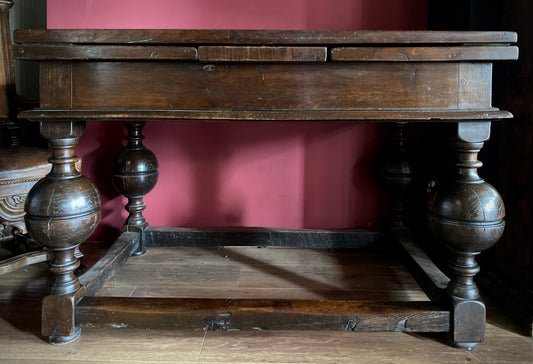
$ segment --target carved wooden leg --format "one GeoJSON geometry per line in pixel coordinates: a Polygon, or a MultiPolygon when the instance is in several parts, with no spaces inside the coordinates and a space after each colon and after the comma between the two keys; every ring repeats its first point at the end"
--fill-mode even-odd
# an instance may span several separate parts
{"type": "Polygon", "coordinates": [[[392,200],[392,227],[404,226],[404,204],[405,198],[409,191],[412,187],[414,179],[413,169],[406,146],[405,129],[408,124],[398,122],[393,125],[393,133],[391,141],[385,152],[378,163],[377,170],[377,177],[383,189],[388,193],[392,200]]]}
{"type": "Polygon", "coordinates": [[[503,234],[505,212],[502,199],[495,188],[478,176],[477,169],[483,165],[477,158],[478,153],[490,135],[490,122],[458,122],[457,133],[452,143],[456,155],[455,159],[456,173],[451,180],[437,186],[428,205],[428,218],[430,226],[437,238],[452,251],[450,266],[453,276],[447,289],[450,296],[452,307],[451,341],[458,346],[471,349],[484,339],[486,312],[485,307],[479,296],[479,292],[473,277],[480,271],[474,256],[494,245],[503,234]]]}
{"type": "Polygon", "coordinates": [[[52,164],[52,171],[29,191],[25,206],[26,215],[25,219],[28,232],[32,238],[53,252],[53,258],[48,269],[53,273],[49,296],[43,300],[42,332],[52,344],[61,344],[71,342],[79,336],[80,330],[75,321],[75,305],[83,295],[78,279],[74,273],[80,263],[75,254],[78,246],[88,238],[96,229],[100,215],[100,200],[97,188],[74,167],[79,158],[73,154],[79,138],[85,130],[85,122],[48,121],[41,123],[41,134],[48,139],[53,149],[53,155],[49,160],[52,164]]]}
{"type": "Polygon", "coordinates": [[[155,187],[158,177],[158,163],[157,159],[153,153],[143,145],[142,141],[144,137],[141,132],[146,122],[143,121],[129,121],[125,123],[128,132],[127,139],[127,146],[117,157],[114,164],[114,168],[113,181],[118,191],[128,198],[128,203],[125,208],[129,214],[123,229],[124,231],[139,232],[141,236],[139,247],[133,255],[141,255],[146,251],[144,235],[145,229],[149,226],[142,213],[146,206],[142,198],[155,187]]]}

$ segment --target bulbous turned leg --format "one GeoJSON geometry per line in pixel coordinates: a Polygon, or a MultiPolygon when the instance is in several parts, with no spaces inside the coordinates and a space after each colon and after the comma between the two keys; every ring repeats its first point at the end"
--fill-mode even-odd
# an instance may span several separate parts
{"type": "Polygon", "coordinates": [[[146,207],[143,201],[143,197],[155,187],[158,177],[158,163],[157,159],[153,153],[143,145],[142,141],[144,137],[141,132],[146,122],[140,121],[129,121],[125,123],[128,132],[127,139],[127,146],[117,157],[114,164],[113,182],[118,191],[128,198],[128,202],[125,208],[129,214],[123,229],[125,231],[130,231],[139,232],[141,236],[139,246],[133,255],[142,255],[146,251],[144,234],[148,224],[142,213],[146,207]]]}
{"type": "Polygon", "coordinates": [[[474,276],[480,271],[475,256],[494,245],[503,234],[505,210],[502,199],[495,188],[478,176],[477,169],[483,165],[477,158],[478,153],[490,135],[490,122],[459,122],[457,126],[457,133],[452,143],[455,153],[455,162],[456,172],[452,179],[436,186],[428,205],[428,219],[430,227],[437,238],[451,250],[452,254],[449,267],[454,274],[447,288],[453,309],[452,314],[451,341],[458,346],[471,349],[484,339],[486,313],[485,306],[480,298],[479,291],[474,281],[474,276]]]}
{"type": "Polygon", "coordinates": [[[76,254],[79,245],[87,239],[96,229],[100,215],[100,198],[96,187],[76,169],[75,164],[79,158],[73,154],[79,138],[85,130],[85,122],[46,121],[41,123],[41,134],[49,140],[54,152],[49,160],[52,164],[51,172],[31,189],[25,203],[25,222],[30,237],[53,252],[53,258],[48,269],[53,273],[50,289],[50,295],[43,300],[43,334],[52,343],[58,344],[70,342],[79,336],[80,330],[76,324],[74,315],[76,302],[80,297],[80,283],[74,272],[80,264],[76,254]]]}
{"type": "Polygon", "coordinates": [[[390,142],[386,149],[379,159],[377,166],[377,178],[380,185],[389,195],[392,201],[392,227],[404,226],[404,205],[406,196],[408,195],[414,184],[414,173],[406,143],[405,131],[407,123],[393,123],[393,134],[390,142]]]}

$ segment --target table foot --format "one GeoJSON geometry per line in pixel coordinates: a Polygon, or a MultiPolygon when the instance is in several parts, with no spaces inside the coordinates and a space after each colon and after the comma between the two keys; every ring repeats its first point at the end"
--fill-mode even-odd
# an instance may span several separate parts
{"type": "Polygon", "coordinates": [[[479,299],[462,299],[452,295],[451,301],[452,305],[451,320],[449,339],[452,344],[458,347],[471,350],[477,346],[480,342],[484,341],[484,337],[486,318],[486,308],[484,303],[479,299]]]}
{"type": "Polygon", "coordinates": [[[77,339],[81,333],[81,328],[77,325],[75,312],[77,303],[81,297],[83,297],[84,290],[83,288],[71,294],[61,295],[53,295],[47,296],[43,299],[42,308],[42,333],[43,337],[47,338],[48,342],[55,345],[67,344],[77,339]]]}

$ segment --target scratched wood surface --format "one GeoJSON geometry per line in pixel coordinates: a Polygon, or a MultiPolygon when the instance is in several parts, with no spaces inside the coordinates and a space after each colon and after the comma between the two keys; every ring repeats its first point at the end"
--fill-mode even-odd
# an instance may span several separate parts
{"type": "Polygon", "coordinates": [[[316,62],[299,64],[296,69],[291,63],[258,65],[254,64],[238,64],[209,65],[185,62],[156,63],[140,62],[112,62],[42,63],[41,86],[41,107],[85,109],[102,108],[141,108],[171,110],[224,110],[321,111],[325,112],[397,110],[402,111],[493,111],[490,100],[491,65],[487,63],[465,64],[441,63],[429,63],[417,64],[400,62],[392,64],[369,63],[351,66],[342,61],[323,66],[316,62]]]}
{"type": "MultiPolygon", "coordinates": [[[[489,306],[486,342],[471,352],[452,348],[446,344],[441,334],[359,333],[336,331],[240,331],[218,332],[120,328],[83,328],[83,334],[77,342],[63,346],[50,346],[39,337],[40,300],[46,289],[46,267],[43,263],[5,275],[0,282],[0,363],[7,363],[145,363],[372,363],[531,363],[533,359],[533,343],[531,339],[520,335],[508,320],[489,306]]],[[[372,300],[386,299],[419,300],[425,297],[395,258],[366,253],[349,253],[341,251],[240,247],[215,249],[195,248],[150,248],[145,256],[129,260],[124,270],[104,287],[110,293],[126,296],[143,293],[156,297],[169,294],[168,289],[163,293],[158,285],[166,282],[175,295],[184,296],[218,295],[224,297],[240,292],[242,297],[249,297],[276,294],[279,298],[317,297],[316,288],[329,287],[320,293],[330,296],[342,296],[349,292],[366,292],[372,300]],[[356,287],[360,277],[368,279],[367,288],[356,287]],[[176,276],[187,277],[186,282],[176,283],[176,276]],[[319,272],[326,272],[326,277],[319,278],[319,272]],[[213,273],[221,277],[209,277],[207,273],[213,273]],[[149,287],[148,281],[156,282],[154,287],[149,287]],[[239,275],[244,285],[239,287],[239,275]]],[[[95,257],[105,252],[105,246],[85,244],[82,248],[86,256],[84,263],[89,266],[94,264],[95,257]]]]}
{"type": "Polygon", "coordinates": [[[222,44],[311,44],[364,44],[375,43],[388,44],[392,43],[409,44],[419,44],[490,43],[488,44],[517,42],[517,34],[510,32],[457,32],[453,31],[443,32],[419,31],[335,31],[237,30],[170,30],[166,29],[154,30],[137,29],[133,30],[125,29],[111,30],[107,29],[95,30],[46,30],[23,29],[14,31],[14,42],[19,43],[33,43],[37,42],[52,43],[75,43],[82,44],[89,43],[118,44],[122,43],[135,44],[191,44],[211,42],[215,39],[222,44]]]}
{"type": "Polygon", "coordinates": [[[507,59],[518,56],[518,47],[504,47],[490,46],[486,47],[480,46],[472,46],[470,47],[371,47],[332,48],[331,52],[331,60],[337,61],[433,61],[484,60],[489,60],[507,59]]]}
{"type": "Polygon", "coordinates": [[[113,278],[105,284],[98,296],[121,296],[126,292],[132,297],[232,298],[254,298],[378,300],[383,298],[383,291],[387,291],[388,301],[403,300],[428,300],[399,261],[390,257],[383,257],[385,266],[380,267],[374,253],[301,249],[241,247],[222,247],[220,248],[152,248],[149,254],[129,260],[113,278]],[[120,288],[120,293],[114,293],[114,288],[120,288]]]}

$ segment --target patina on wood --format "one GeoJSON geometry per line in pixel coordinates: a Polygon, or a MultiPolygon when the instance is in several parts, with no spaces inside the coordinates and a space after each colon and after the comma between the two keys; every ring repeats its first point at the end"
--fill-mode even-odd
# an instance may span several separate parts
{"type": "Polygon", "coordinates": [[[518,48],[506,46],[472,46],[468,47],[450,46],[448,47],[365,47],[333,48],[331,51],[331,59],[334,61],[396,61],[400,62],[417,61],[439,62],[454,61],[471,61],[492,60],[516,58],[518,54],[518,48]]]}
{"type": "Polygon", "coordinates": [[[68,30],[45,30],[27,29],[14,31],[14,39],[16,43],[31,43],[108,44],[207,44],[323,44],[327,45],[336,44],[430,44],[441,45],[459,43],[459,44],[500,43],[508,44],[517,42],[517,34],[513,32],[445,31],[320,31],[276,30],[150,30],[143,29],[91,30],[78,29],[68,30]]]}
{"type": "Polygon", "coordinates": [[[449,312],[438,308],[426,302],[394,303],[379,303],[352,301],[277,300],[264,300],[242,299],[236,300],[214,299],[167,299],[145,298],[93,297],[84,299],[77,308],[78,320],[99,326],[148,328],[153,327],[163,328],[224,331],[229,330],[257,330],[294,329],[298,330],[325,329],[352,331],[441,332],[449,331],[449,312]]]}
{"type": "Polygon", "coordinates": [[[388,236],[385,232],[359,229],[333,229],[329,230],[319,229],[286,229],[264,228],[183,228],[159,227],[149,227],[146,231],[146,242],[147,246],[205,247],[220,246],[271,246],[342,249],[384,249],[388,240],[388,236]]]}
{"type": "MultiPolygon", "coordinates": [[[[455,345],[471,349],[484,338],[485,309],[473,280],[478,268],[473,256],[495,243],[503,227],[503,216],[498,198],[493,206],[479,206],[479,200],[488,201],[496,192],[477,175],[477,153],[489,135],[491,121],[507,118],[512,114],[492,106],[492,61],[517,58],[516,34],[508,32],[326,32],[300,31],[186,30],[28,30],[15,32],[15,55],[20,59],[41,61],[41,107],[22,114],[25,118],[40,121],[55,150],[54,167],[66,173],[57,175],[57,185],[73,175],[72,162],[61,150],[73,153],[74,139],[65,133],[65,126],[81,125],[86,120],[122,120],[129,127],[128,145],[116,162],[115,177],[120,192],[129,198],[127,209],[130,215],[124,229],[129,234],[138,234],[139,240],[129,237],[113,248],[100,267],[90,272],[86,286],[82,277],[66,282],[77,262],[71,255],[84,233],[83,229],[68,232],[75,239],[55,253],[55,261],[66,260],[67,273],[58,271],[54,262],[51,269],[56,274],[55,294],[45,299],[44,332],[55,342],[69,342],[79,333],[75,317],[117,324],[115,313],[126,321],[148,326],[154,321],[176,323],[177,327],[209,329],[310,327],[404,331],[445,331],[455,345]],[[423,283],[439,307],[365,304],[350,301],[260,300],[173,300],[82,298],[98,289],[103,278],[110,277],[132,249],[142,255],[144,242],[166,245],[206,244],[207,233],[150,227],[142,215],[144,195],[154,187],[158,161],[141,143],[141,130],[146,120],[181,120],[304,121],[395,122],[395,131],[391,149],[380,168],[380,175],[393,199],[395,235],[421,274],[423,283]],[[452,145],[457,171],[452,180],[437,188],[440,197],[432,200],[429,211],[430,222],[437,239],[451,247],[452,277],[445,277],[404,231],[403,204],[415,174],[407,160],[404,124],[412,121],[453,123],[455,132],[452,145]],[[462,208],[453,210],[446,201],[460,201],[462,208]],[[188,242],[171,242],[181,236],[188,242]]],[[[271,231],[261,230],[259,239],[274,245],[286,243],[284,239],[294,233],[281,231],[274,239],[271,231]]],[[[217,242],[231,242],[233,232],[210,231],[217,242]]],[[[37,235],[54,249],[56,244],[46,240],[46,229],[42,228],[37,235]]],[[[29,206],[37,206],[45,196],[31,196],[29,206]]],[[[307,243],[306,233],[295,232],[299,239],[307,243]]],[[[64,218],[77,219],[79,214],[72,213],[64,218]]],[[[93,197],[89,189],[84,189],[90,202],[93,197]]],[[[355,245],[366,243],[354,237],[355,245]]],[[[69,202],[67,190],[63,202],[69,202]]],[[[53,210],[48,218],[57,217],[53,210]]],[[[256,233],[249,230],[242,235],[256,233]]]]}

